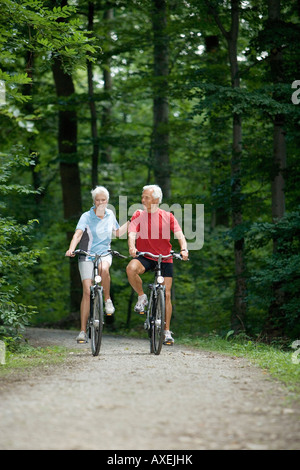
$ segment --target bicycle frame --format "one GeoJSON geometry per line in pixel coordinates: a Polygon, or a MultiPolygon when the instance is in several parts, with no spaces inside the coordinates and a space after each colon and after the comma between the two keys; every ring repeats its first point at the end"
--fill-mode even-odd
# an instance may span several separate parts
{"type": "Polygon", "coordinates": [[[148,332],[150,343],[150,352],[157,355],[160,354],[163,340],[165,321],[165,291],[164,278],[161,271],[161,264],[163,259],[176,258],[182,260],[181,255],[171,251],[169,255],[157,255],[147,252],[136,252],[137,255],[148,256],[156,260],[158,264],[155,270],[154,284],[149,284],[150,294],[148,307],[146,311],[147,315],[146,319],[144,323],[144,327],[148,332]],[[158,316],[157,311],[158,307],[162,310],[158,316]],[[158,344],[156,344],[157,334],[159,337],[158,344]],[[161,306],[158,306],[158,302],[160,302],[161,306]]]}
{"type": "MultiPolygon", "coordinates": [[[[147,315],[144,326],[145,329],[150,329],[150,314],[153,303],[157,298],[157,295],[158,289],[165,291],[165,286],[163,285],[164,281],[164,278],[161,273],[161,267],[162,255],[158,255],[157,259],[158,263],[157,267],[155,270],[155,274],[154,283],[148,285],[150,292],[149,305],[147,311],[147,315]]],[[[139,252],[138,255],[150,255],[150,253],[144,252],[139,252]]]]}
{"type": "Polygon", "coordinates": [[[102,258],[110,254],[116,253],[109,250],[105,253],[102,254],[92,253],[79,249],[74,252],[75,254],[88,256],[92,258],[93,264],[93,275],[91,288],[91,296],[92,294],[94,299],[95,295],[95,291],[99,289],[101,291],[101,295],[103,292],[103,288],[100,283],[102,279],[100,274],[99,273],[99,259],[101,264],[102,262],[102,258]]]}
{"type": "Polygon", "coordinates": [[[92,260],[94,265],[93,268],[93,276],[92,280],[94,285],[91,286],[91,288],[99,287],[103,287],[100,284],[102,279],[100,274],[99,273],[99,259],[101,264],[102,262],[102,258],[110,254],[113,256],[115,256],[126,259],[127,257],[123,255],[116,251],[110,250],[104,253],[100,254],[88,252],[84,250],[80,249],[78,249],[74,251],[75,254],[88,256],[93,259],[92,260]]]}
{"type": "Polygon", "coordinates": [[[103,307],[103,288],[101,284],[101,276],[99,273],[99,266],[102,262],[102,258],[109,254],[123,258],[127,258],[116,251],[109,250],[105,253],[100,254],[87,252],[83,250],[79,249],[75,250],[74,254],[89,256],[93,262],[93,271],[92,284],[90,288],[90,312],[87,324],[87,337],[91,339],[91,348],[94,356],[98,355],[100,350],[102,335],[104,322],[103,307]]]}

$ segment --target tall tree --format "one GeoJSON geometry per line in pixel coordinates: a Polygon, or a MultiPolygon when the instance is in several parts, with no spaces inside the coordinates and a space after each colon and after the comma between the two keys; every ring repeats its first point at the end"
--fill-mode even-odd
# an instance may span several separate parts
{"type": "Polygon", "coordinates": [[[156,182],[162,189],[165,198],[169,198],[171,193],[171,183],[169,153],[169,114],[168,91],[169,59],[169,43],[167,29],[167,0],[152,0],[152,21],[154,50],[153,105],[153,137],[152,146],[154,165],[154,173],[156,182]]]}
{"type": "MultiPolygon", "coordinates": [[[[92,187],[98,186],[98,171],[99,149],[99,141],[97,125],[97,114],[94,91],[94,87],[93,66],[91,61],[87,60],[87,66],[88,88],[88,95],[91,118],[91,127],[92,145],[93,149],[92,154],[92,164],[91,179],[92,187]]],[[[88,5],[88,30],[92,38],[92,34],[93,36],[94,19],[95,3],[89,0],[88,5]]]]}
{"type": "MultiPolygon", "coordinates": [[[[219,149],[219,144],[220,126],[224,131],[224,121],[217,116],[213,115],[209,117],[209,128],[213,130],[207,138],[209,143],[210,151],[210,182],[213,202],[211,218],[211,228],[213,229],[219,225],[229,226],[229,219],[230,211],[226,203],[226,198],[223,191],[219,189],[226,186],[228,161],[227,157],[223,156],[219,149]]],[[[205,37],[205,59],[211,76],[210,81],[215,82],[219,85],[223,82],[220,76],[220,63],[221,59],[220,48],[220,41],[218,35],[209,35],[205,37]],[[214,71],[217,65],[217,72],[214,71]]],[[[223,77],[225,87],[227,78],[225,73],[223,77]]]]}
{"type": "MultiPolygon", "coordinates": [[[[58,146],[61,183],[62,188],[63,208],[64,217],[65,221],[75,223],[81,214],[82,210],[80,176],[77,151],[77,115],[75,106],[72,102],[75,92],[72,76],[66,72],[63,66],[62,58],[58,55],[54,59],[52,67],[53,74],[58,100],[64,103],[59,106],[58,117],[58,146]]],[[[76,262],[71,257],[70,266],[70,282],[71,304],[71,311],[75,311],[79,310],[81,298],[81,283],[76,262]]],[[[74,231],[69,227],[66,234],[68,244],[71,240],[74,231]]],[[[62,0],[61,5],[62,9],[67,4],[67,0],[62,0]]],[[[63,18],[59,18],[58,22],[66,20],[63,18]]]]}
{"type": "MultiPolygon", "coordinates": [[[[285,212],[285,199],[284,188],[285,184],[284,177],[284,171],[286,168],[286,159],[285,124],[285,119],[283,114],[276,114],[274,121],[273,156],[272,173],[271,177],[272,187],[272,217],[275,222],[282,218],[285,212]]],[[[284,83],[283,56],[283,46],[279,35],[274,34],[274,46],[270,52],[270,59],[271,75],[275,84],[284,83]]],[[[280,14],[281,0],[268,0],[268,12],[269,28],[275,31],[276,27],[280,25],[281,16],[280,14]]],[[[276,251],[276,241],[274,241],[274,248],[276,251]]]]}
{"type": "MultiPolygon", "coordinates": [[[[242,134],[242,122],[240,114],[233,112],[232,141],[231,172],[231,204],[232,224],[233,228],[238,234],[238,227],[241,226],[243,220],[242,215],[241,180],[242,134]]],[[[235,285],[234,302],[231,321],[233,330],[237,331],[244,329],[244,325],[246,312],[246,287],[245,270],[244,247],[244,236],[236,236],[234,240],[235,278],[235,285]]],[[[233,89],[240,89],[240,80],[237,48],[238,44],[240,14],[239,16],[240,0],[231,0],[231,14],[230,29],[227,31],[221,20],[217,10],[207,1],[209,11],[213,16],[221,32],[227,43],[229,61],[230,65],[231,85],[233,89]]]]}
{"type": "MultiPolygon", "coordinates": [[[[285,129],[285,116],[282,114],[276,114],[274,118],[273,137],[273,148],[271,182],[272,204],[272,219],[275,224],[284,216],[285,210],[285,195],[284,191],[285,187],[284,171],[286,170],[286,152],[285,129]]],[[[275,86],[284,83],[283,50],[283,46],[281,36],[273,33],[282,27],[281,20],[281,0],[268,0],[268,18],[267,29],[274,34],[273,47],[270,53],[270,69],[273,82],[275,86]]],[[[273,284],[273,300],[270,305],[269,310],[269,315],[266,322],[266,329],[269,334],[282,334],[283,321],[282,318],[282,307],[284,303],[284,292],[282,288],[282,282],[275,281],[273,284]]],[[[278,249],[278,241],[276,236],[273,237],[273,252],[276,253],[278,249]]],[[[282,100],[280,88],[278,92],[274,91],[274,98],[280,102],[282,100]]]]}
{"type": "Polygon", "coordinates": [[[108,40],[110,36],[110,30],[111,26],[110,23],[114,16],[114,11],[112,7],[111,2],[105,1],[103,16],[103,23],[106,30],[107,48],[101,67],[103,71],[104,93],[104,104],[102,112],[101,127],[103,136],[102,137],[101,160],[104,163],[109,163],[113,160],[111,155],[112,149],[111,145],[108,141],[107,136],[108,138],[110,133],[111,127],[111,120],[112,106],[111,102],[112,82],[112,77],[110,64],[111,60],[110,56],[111,52],[110,41],[108,40]]]}
{"type": "MultiPolygon", "coordinates": [[[[0,78],[6,80],[8,92],[12,84],[12,92],[7,93],[7,105],[0,108],[1,128],[3,135],[7,134],[7,143],[1,139],[1,156],[9,147],[12,161],[15,161],[16,173],[13,178],[23,178],[19,189],[14,183],[11,187],[20,194],[30,195],[29,201],[24,197],[18,207],[17,218],[22,219],[29,213],[36,215],[36,209],[32,209],[32,192],[27,189],[28,172],[23,171],[21,176],[17,172],[21,164],[19,153],[30,153],[39,149],[41,158],[40,162],[32,154],[29,161],[23,159],[28,168],[34,159],[34,168],[41,173],[33,172],[35,188],[42,185],[44,189],[43,196],[47,190],[47,184],[36,176],[42,177],[41,162],[44,155],[40,148],[51,134],[51,121],[47,122],[47,138],[43,134],[43,125],[39,126],[42,120],[47,121],[45,109],[50,105],[46,95],[47,86],[42,78],[41,69],[44,73],[51,62],[45,59],[51,55],[56,57],[53,70],[57,86],[57,92],[60,97],[62,105],[59,118],[59,150],[61,157],[61,172],[64,203],[64,212],[65,218],[71,217],[78,208],[78,199],[77,188],[72,184],[77,183],[78,172],[74,171],[72,165],[74,161],[71,156],[74,151],[72,142],[76,136],[76,130],[71,123],[70,115],[65,98],[71,93],[69,83],[61,77],[65,73],[58,58],[67,57],[73,57],[75,64],[79,56],[83,56],[89,48],[85,36],[74,23],[63,23],[62,18],[70,17],[74,11],[74,7],[68,7],[65,1],[61,4],[62,8],[57,8],[57,1],[53,2],[51,11],[51,2],[38,2],[34,1],[18,2],[8,0],[1,3],[0,13],[1,21],[1,44],[2,50],[0,62],[0,78]],[[15,116],[14,121],[10,117],[9,107],[13,107],[15,116]],[[77,45],[76,51],[70,47],[75,41],[77,45]],[[69,193],[73,185],[74,189],[71,198],[69,193]],[[24,57],[26,57],[26,68],[24,71],[24,57]],[[3,124],[8,125],[3,132],[3,124]],[[22,94],[19,85],[23,85],[22,94]],[[43,93],[37,93],[37,88],[43,93]],[[16,132],[20,128],[22,132],[16,132]],[[15,151],[16,155],[12,156],[15,151]]],[[[36,246],[41,235],[42,221],[36,232],[36,246]]],[[[26,289],[20,289],[21,303],[26,289]]],[[[44,211],[40,210],[38,215],[42,220],[44,211]]],[[[30,259],[30,251],[26,251],[27,258],[30,259]]],[[[48,297],[55,298],[48,291],[48,297]]],[[[8,174],[4,166],[4,174],[8,174]]],[[[12,164],[8,160],[9,168],[12,164]]],[[[74,295],[71,300],[76,300],[74,295]]],[[[49,213],[47,208],[47,218],[49,213]]],[[[41,282],[39,277],[37,282],[41,282]]]]}

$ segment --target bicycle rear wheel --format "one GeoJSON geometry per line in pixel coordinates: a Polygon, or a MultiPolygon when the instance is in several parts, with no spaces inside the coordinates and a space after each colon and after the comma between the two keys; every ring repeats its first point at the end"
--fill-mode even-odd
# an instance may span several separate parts
{"type": "Polygon", "coordinates": [[[160,354],[164,338],[165,313],[165,289],[162,285],[157,292],[157,298],[153,310],[152,338],[152,352],[156,355],[160,354]]]}
{"type": "Polygon", "coordinates": [[[103,308],[102,289],[96,289],[95,293],[95,297],[93,301],[92,311],[91,328],[91,348],[93,356],[97,356],[100,350],[103,330],[104,319],[103,308]]]}

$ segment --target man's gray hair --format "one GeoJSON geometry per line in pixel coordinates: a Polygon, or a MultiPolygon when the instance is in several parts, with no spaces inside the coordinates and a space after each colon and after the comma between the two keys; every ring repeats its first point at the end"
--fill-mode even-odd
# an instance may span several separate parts
{"type": "Polygon", "coordinates": [[[157,185],[147,185],[143,187],[143,191],[146,190],[153,190],[153,191],[152,195],[154,199],[159,199],[159,203],[161,203],[163,195],[162,192],[161,188],[157,185]]]}
{"type": "Polygon", "coordinates": [[[109,193],[107,189],[103,186],[99,186],[95,187],[91,192],[93,200],[94,202],[95,200],[96,195],[100,193],[104,193],[108,201],[109,199],[109,193]]]}

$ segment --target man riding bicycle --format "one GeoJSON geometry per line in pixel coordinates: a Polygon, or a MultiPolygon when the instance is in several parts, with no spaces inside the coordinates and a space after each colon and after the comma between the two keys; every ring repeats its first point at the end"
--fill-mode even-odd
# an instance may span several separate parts
{"type": "MultiPolygon", "coordinates": [[[[128,235],[129,253],[134,259],[130,261],[127,267],[127,274],[129,282],[138,295],[138,301],[134,308],[136,312],[143,312],[148,300],[146,295],[143,290],[143,284],[140,275],[155,268],[157,261],[148,257],[140,256],[136,256],[137,252],[149,252],[155,254],[169,255],[172,247],[170,241],[172,231],[180,243],[180,250],[183,260],[187,260],[188,256],[187,243],[181,228],[178,222],[172,213],[160,209],[159,206],[162,200],[162,192],[160,187],[156,185],[148,185],[143,187],[142,198],[142,203],[145,209],[136,211],[133,215],[128,230],[128,235]]],[[[173,260],[171,258],[162,262],[162,275],[164,279],[166,298],[166,311],[165,334],[164,344],[173,344],[174,340],[170,331],[170,325],[172,313],[171,292],[173,273],[173,260]]]]}

